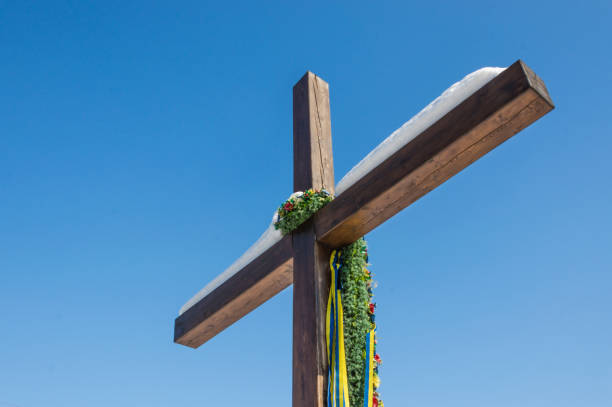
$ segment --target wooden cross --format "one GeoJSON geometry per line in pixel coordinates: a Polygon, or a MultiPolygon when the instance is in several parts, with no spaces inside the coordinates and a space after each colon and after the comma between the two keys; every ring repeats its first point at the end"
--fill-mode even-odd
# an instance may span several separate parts
{"type": "MultiPolygon", "coordinates": [[[[364,176],[292,233],[284,237],[175,319],[174,342],[196,348],[293,283],[293,407],[325,407],[327,364],[325,333],[325,312],[329,287],[329,259],[331,250],[352,243],[554,108],[552,101],[543,82],[532,70],[519,60],[490,81],[364,176]]],[[[293,89],[294,191],[303,191],[310,187],[334,192],[334,178],[328,84],[308,71],[293,89]]]]}

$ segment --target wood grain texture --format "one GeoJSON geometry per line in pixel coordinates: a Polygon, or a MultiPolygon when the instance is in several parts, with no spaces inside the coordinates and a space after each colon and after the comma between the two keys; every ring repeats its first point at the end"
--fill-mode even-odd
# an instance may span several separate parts
{"type": "Polygon", "coordinates": [[[330,281],[329,261],[331,250],[317,242],[312,222],[308,221],[293,233],[294,257],[293,277],[294,281],[293,310],[293,387],[292,397],[294,407],[324,407],[327,387],[327,357],[325,333],[325,317],[330,281]]]}
{"type": "Polygon", "coordinates": [[[291,284],[293,277],[292,240],[291,236],[287,236],[266,251],[181,315],[175,319],[174,341],[193,348],[197,348],[270,298],[278,293],[291,284]]]}
{"type": "MultiPolygon", "coordinates": [[[[329,260],[330,250],[317,242],[312,221],[308,221],[293,233],[293,245],[294,255],[293,266],[293,384],[292,403],[293,407],[324,407],[326,398],[327,362],[325,331],[325,314],[330,281],[329,260]]],[[[304,190],[311,187],[317,189],[324,188],[333,193],[334,181],[328,83],[308,71],[301,80],[293,87],[293,99],[294,125],[293,131],[294,149],[294,190],[304,190]]]]}
{"type": "Polygon", "coordinates": [[[369,232],[404,208],[454,175],[492,149],[554,108],[543,82],[520,59],[371,171],[333,201],[318,212],[315,218],[315,230],[319,241],[333,248],[348,244],[369,232]]]}
{"type": "Polygon", "coordinates": [[[334,180],[333,157],[331,139],[331,124],[329,100],[329,85],[319,77],[308,71],[293,87],[293,124],[294,130],[293,134],[294,156],[294,191],[303,191],[311,187],[318,189],[324,189],[333,194],[334,190],[334,180]]]}

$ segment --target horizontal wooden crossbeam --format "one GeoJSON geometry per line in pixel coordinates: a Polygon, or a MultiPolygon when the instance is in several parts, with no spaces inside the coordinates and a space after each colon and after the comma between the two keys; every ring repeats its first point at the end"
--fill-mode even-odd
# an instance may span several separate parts
{"type": "Polygon", "coordinates": [[[316,216],[315,225],[318,241],[333,247],[340,247],[353,242],[453,176],[485,154],[555,108],[544,84],[521,60],[513,64],[370,172],[326,206],[316,216]]]}
{"type": "Polygon", "coordinates": [[[267,250],[187,310],[175,320],[174,341],[195,349],[235,322],[273,296],[293,283],[293,259],[292,236],[288,235],[267,250]]]}
{"type": "MultiPolygon", "coordinates": [[[[316,214],[313,220],[317,241],[333,248],[340,247],[361,237],[475,161],[479,158],[553,109],[554,105],[543,82],[520,59],[367,174],[316,214]]],[[[196,348],[282,290],[292,283],[293,257],[292,235],[285,237],[181,315],[175,321],[175,342],[196,348]]]]}

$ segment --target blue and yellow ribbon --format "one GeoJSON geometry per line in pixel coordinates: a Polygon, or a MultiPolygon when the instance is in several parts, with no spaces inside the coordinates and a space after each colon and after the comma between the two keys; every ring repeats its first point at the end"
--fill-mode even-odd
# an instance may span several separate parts
{"type": "Polygon", "coordinates": [[[350,407],[348,393],[348,387],[344,338],[343,317],[341,295],[341,286],[338,274],[340,267],[340,251],[334,250],[330,258],[331,280],[326,317],[326,335],[328,362],[328,407],[350,407]]]}
{"type": "Polygon", "coordinates": [[[375,329],[373,329],[366,334],[366,359],[365,366],[364,399],[364,407],[373,407],[374,377],[374,369],[376,363],[374,357],[374,351],[375,329]]]}

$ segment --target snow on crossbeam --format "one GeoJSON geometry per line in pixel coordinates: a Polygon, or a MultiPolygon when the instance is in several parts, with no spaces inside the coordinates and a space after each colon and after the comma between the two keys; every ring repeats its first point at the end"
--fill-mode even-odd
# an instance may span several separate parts
{"type": "MultiPolygon", "coordinates": [[[[317,239],[332,247],[340,247],[359,238],[467,166],[492,149],[548,112],[554,107],[543,82],[521,60],[506,69],[487,68],[477,71],[455,84],[387,139],[343,178],[336,187],[336,199],[317,213],[314,220],[317,239]]],[[[245,254],[251,261],[241,268],[235,267],[202,291],[187,304],[175,322],[175,342],[197,347],[235,321],[292,283],[292,271],[291,235],[281,239],[278,235],[271,239],[262,239],[245,254]]],[[[246,259],[241,257],[236,263],[244,264],[246,259]]]]}
{"type": "MultiPolygon", "coordinates": [[[[428,127],[504,70],[504,68],[494,68],[486,67],[473,72],[451,86],[432,102],[383,141],[371,152],[346,174],[336,186],[336,195],[340,195],[344,191],[400,148],[406,144],[422,131],[428,127]]],[[[275,230],[272,221],[266,230],[256,242],[239,258],[231,265],[208,284],[186,303],[179,311],[179,316],[258,256],[277,242],[282,238],[281,232],[275,230]]]]}
{"type": "Polygon", "coordinates": [[[506,68],[486,67],[471,73],[452,85],[433,101],[384,140],[345,175],[336,186],[336,196],[341,194],[365,175],[438,120],[503,71],[506,68]]]}

